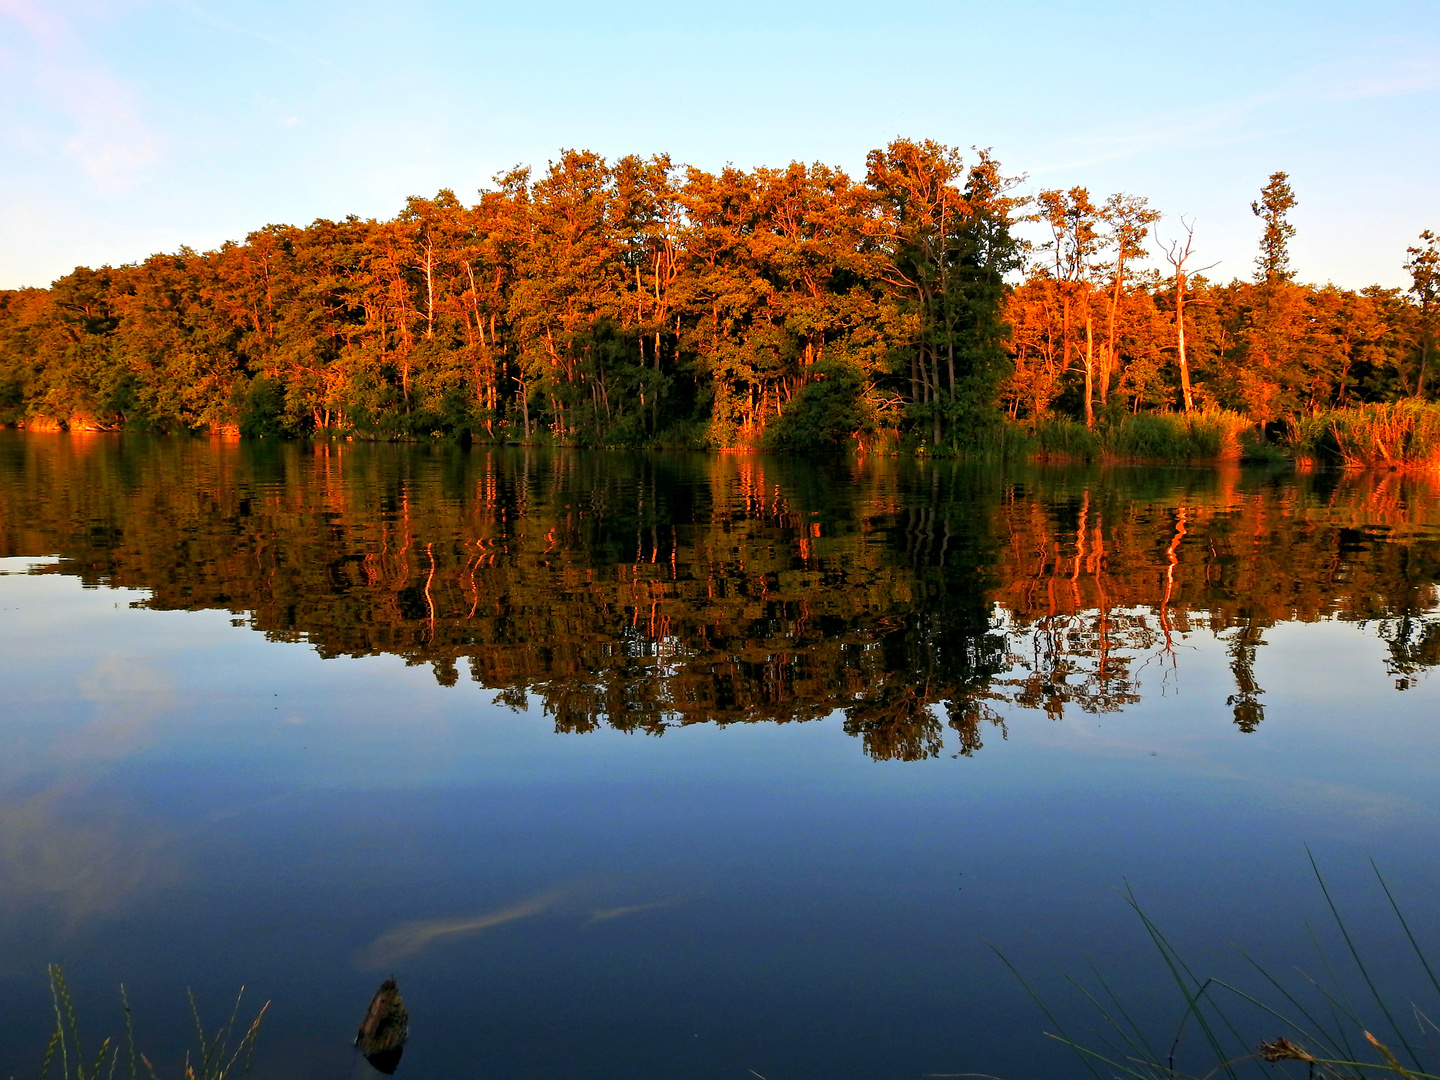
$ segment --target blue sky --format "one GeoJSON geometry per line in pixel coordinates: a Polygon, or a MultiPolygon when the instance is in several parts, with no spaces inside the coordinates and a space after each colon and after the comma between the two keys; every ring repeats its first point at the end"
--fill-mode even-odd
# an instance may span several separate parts
{"type": "Polygon", "coordinates": [[[1028,189],[1085,184],[1097,198],[1121,190],[1143,195],[1167,214],[1162,233],[1193,216],[1200,263],[1218,262],[1216,277],[1249,276],[1258,228],[1248,206],[1272,170],[1288,170],[1299,201],[1292,257],[1302,280],[1402,285],[1404,250],[1422,228],[1440,228],[1440,3],[956,3],[738,2],[714,4],[333,0],[0,0],[0,287],[44,284],[78,264],[123,263],[185,244],[206,249],[271,222],[305,223],[317,217],[392,216],[407,196],[449,187],[467,199],[496,172],[522,162],[541,168],[564,146],[612,154],[660,152],[704,168],[821,160],[861,174],[866,151],[900,134],[992,149],[1009,172],[1029,174],[1028,189]]]}

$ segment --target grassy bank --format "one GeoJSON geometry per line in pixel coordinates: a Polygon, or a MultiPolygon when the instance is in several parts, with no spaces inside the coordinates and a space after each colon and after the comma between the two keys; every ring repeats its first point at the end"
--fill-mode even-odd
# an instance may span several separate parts
{"type": "Polygon", "coordinates": [[[1348,467],[1440,469],[1440,403],[1403,401],[1391,404],[1377,404],[1327,412],[1297,422],[1293,445],[1297,460],[1348,467]]]}
{"type": "Polygon", "coordinates": [[[1099,422],[1092,429],[1067,418],[1049,416],[1029,424],[1006,423],[980,447],[981,455],[1055,462],[1218,462],[1239,460],[1248,452],[1244,437],[1255,426],[1242,415],[1218,409],[1186,414],[1127,414],[1099,422]]]}
{"type": "Polygon", "coordinates": [[[1058,462],[1138,462],[1199,463],[1235,462],[1277,463],[1293,459],[1297,464],[1329,467],[1440,470],[1440,403],[1404,401],[1329,411],[1293,420],[1290,439],[1282,443],[1263,441],[1255,423],[1239,413],[1217,410],[1183,413],[1128,414],[1100,421],[1091,429],[1065,417],[1048,416],[1027,424],[1007,423],[986,438],[978,451],[983,457],[1058,462]]]}
{"type": "MultiPolygon", "coordinates": [[[[520,445],[541,448],[577,447],[640,450],[679,450],[833,455],[857,450],[863,455],[906,455],[1062,463],[1244,463],[1275,464],[1292,461],[1304,466],[1440,471],[1440,403],[1404,401],[1335,410],[1289,420],[1290,439],[1266,442],[1256,422],[1239,413],[1219,409],[1184,413],[1111,413],[1089,428],[1074,420],[1052,414],[1024,422],[1005,421],[969,431],[963,441],[932,448],[891,426],[871,425],[855,429],[849,413],[830,418],[813,431],[797,421],[750,433],[716,422],[681,422],[645,439],[628,442],[595,442],[560,438],[548,429],[536,427],[528,436],[515,427],[498,427],[493,431],[435,431],[422,436],[368,428],[323,429],[306,438],[390,442],[450,442],[459,445],[520,445]]],[[[29,430],[86,432],[99,429],[30,423],[29,430]]],[[[212,436],[245,438],[247,432],[209,431],[212,436]]]]}

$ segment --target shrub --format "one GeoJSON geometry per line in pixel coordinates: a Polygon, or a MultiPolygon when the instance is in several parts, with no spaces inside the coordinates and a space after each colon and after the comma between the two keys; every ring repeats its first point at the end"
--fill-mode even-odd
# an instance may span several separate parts
{"type": "Polygon", "coordinates": [[[849,441],[873,429],[873,417],[865,397],[863,376],[852,365],[837,360],[814,365],[812,377],[793,398],[785,412],[767,427],[764,439],[765,449],[812,453],[838,449],[849,441]]]}

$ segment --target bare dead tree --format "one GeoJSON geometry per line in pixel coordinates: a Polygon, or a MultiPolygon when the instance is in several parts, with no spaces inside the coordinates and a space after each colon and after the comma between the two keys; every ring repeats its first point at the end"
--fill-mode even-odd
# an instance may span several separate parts
{"type": "Polygon", "coordinates": [[[1186,234],[1182,244],[1181,240],[1161,241],[1157,230],[1154,240],[1172,267],[1175,286],[1175,307],[1177,358],[1185,409],[1188,413],[1194,409],[1193,395],[1186,349],[1184,317],[1187,285],[1190,277],[1213,268],[1218,262],[1193,271],[1186,271],[1185,264],[1192,255],[1194,224],[1181,215],[1179,219],[1186,234]]]}

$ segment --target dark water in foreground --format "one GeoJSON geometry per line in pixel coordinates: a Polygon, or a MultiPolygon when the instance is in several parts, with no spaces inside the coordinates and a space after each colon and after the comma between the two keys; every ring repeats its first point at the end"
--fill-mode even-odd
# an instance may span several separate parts
{"type": "Polygon", "coordinates": [[[361,1077],[349,1043],[374,986],[395,973],[413,1014],[401,1076],[806,1078],[991,1073],[1014,1079],[1081,1072],[984,942],[994,943],[1065,1011],[1076,1001],[1058,974],[1094,962],[1167,1037],[1179,1009],[1133,915],[1114,892],[1124,880],[1201,969],[1232,972],[1234,940],[1281,968],[1314,962],[1303,922],[1326,918],[1302,845],[1311,844],[1376,969],[1400,998],[1419,993],[1364,859],[1378,860],[1420,937],[1440,945],[1440,682],[1440,505],[1430,484],[1394,475],[1294,477],[1206,470],[1010,470],[876,461],[857,466],[737,457],[589,455],[357,446],[267,446],[0,434],[0,1075],[32,1075],[47,1036],[44,963],[60,960],[76,985],[88,1035],[120,1030],[113,986],[128,984],[142,1044],[173,1073],[185,1041],[184,987],[218,1023],[235,988],[273,1002],[256,1063],[261,1077],[361,1077]]]}

